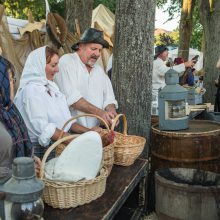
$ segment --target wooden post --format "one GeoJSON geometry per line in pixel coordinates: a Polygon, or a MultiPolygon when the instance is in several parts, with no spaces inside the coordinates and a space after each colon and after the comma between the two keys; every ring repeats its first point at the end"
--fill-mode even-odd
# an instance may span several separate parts
{"type": "Polygon", "coordinates": [[[29,8],[28,13],[28,22],[30,23],[34,23],[34,18],[31,10],[29,8]]]}
{"type": "Polygon", "coordinates": [[[3,5],[0,5],[0,24],[2,20],[2,19],[5,9],[3,5]]]}
{"type": "Polygon", "coordinates": [[[77,19],[75,19],[76,32],[79,38],[80,38],[81,35],[80,30],[79,20],[77,19]]]}

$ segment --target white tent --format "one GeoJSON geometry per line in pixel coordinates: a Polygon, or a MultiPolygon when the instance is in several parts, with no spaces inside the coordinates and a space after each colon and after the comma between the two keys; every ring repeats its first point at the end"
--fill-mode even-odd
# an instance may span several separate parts
{"type": "Polygon", "coordinates": [[[100,4],[93,10],[92,17],[92,22],[91,26],[93,27],[95,26],[95,22],[97,22],[99,26],[103,29],[104,32],[108,34],[109,38],[110,37],[112,36],[114,32],[115,16],[110,10],[103,5],[101,4],[100,4]]]}
{"type": "MultiPolygon", "coordinates": [[[[190,48],[189,53],[189,57],[188,59],[190,60],[197,55],[199,55],[198,61],[195,66],[194,68],[197,70],[201,70],[203,67],[203,53],[197,50],[190,48]]],[[[168,57],[173,59],[171,60],[174,60],[177,56],[178,58],[178,47],[177,49],[171,50],[169,52],[168,57]]]]}
{"type": "MultiPolygon", "coordinates": [[[[19,19],[13,18],[7,16],[6,19],[7,19],[7,23],[9,30],[10,34],[16,39],[20,39],[21,38],[21,34],[20,29],[21,29],[25,28],[28,24],[28,20],[19,19]]],[[[42,21],[42,25],[41,23],[40,26],[38,22],[37,29],[43,32],[46,32],[46,26],[44,25],[45,21],[42,21]]],[[[48,0],[45,0],[46,10],[46,18],[47,16],[47,15],[50,11],[49,7],[48,0]]]]}
{"type": "Polygon", "coordinates": [[[9,17],[7,17],[7,21],[9,29],[9,31],[12,35],[14,38],[18,39],[22,36],[20,36],[19,28],[23,28],[28,24],[28,20],[17,19],[9,17]]]}
{"type": "MultiPolygon", "coordinates": [[[[109,44],[112,49],[113,45],[112,38],[114,34],[115,15],[107,8],[104,5],[100,4],[93,10],[92,17],[92,22],[91,27],[93,27],[103,31],[105,40],[108,41],[109,44]]],[[[99,64],[105,69],[106,69],[109,58],[112,52],[112,50],[107,49],[103,49],[102,52],[101,56],[98,61],[99,64]]]]}
{"type": "Polygon", "coordinates": [[[31,28],[28,20],[17,19],[15,18],[7,17],[7,23],[9,30],[10,34],[16,39],[20,39],[21,38],[23,33],[24,33],[26,29],[27,31],[27,27],[29,28],[28,30],[34,30],[36,29],[41,31],[42,32],[46,32],[46,29],[45,20],[43,20],[40,22],[33,22],[35,23],[31,24],[31,28]]]}

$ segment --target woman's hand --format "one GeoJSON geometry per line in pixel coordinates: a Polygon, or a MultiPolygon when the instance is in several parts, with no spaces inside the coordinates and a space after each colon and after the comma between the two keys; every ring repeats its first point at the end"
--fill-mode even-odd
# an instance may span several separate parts
{"type": "MultiPolygon", "coordinates": [[[[61,138],[67,137],[71,135],[71,134],[67,132],[63,132],[63,134],[61,138]]],[[[66,146],[67,145],[74,139],[70,139],[63,142],[66,146]]]]}
{"type": "Polygon", "coordinates": [[[94,127],[89,130],[94,131],[95,131],[99,133],[101,133],[103,129],[101,127],[97,126],[94,127]]]}

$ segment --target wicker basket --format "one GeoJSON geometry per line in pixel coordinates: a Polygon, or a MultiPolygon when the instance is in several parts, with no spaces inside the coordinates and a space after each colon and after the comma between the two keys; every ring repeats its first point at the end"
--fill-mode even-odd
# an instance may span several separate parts
{"type": "Polygon", "coordinates": [[[120,165],[123,166],[127,166],[132,165],[137,158],[142,152],[144,148],[145,142],[146,144],[146,139],[142,137],[133,135],[128,135],[127,132],[127,120],[125,115],[123,114],[118,114],[115,118],[112,124],[111,129],[112,130],[114,130],[116,124],[120,117],[123,116],[123,123],[124,127],[123,134],[118,132],[115,132],[116,136],[115,135],[114,150],[114,164],[120,165]]]}
{"type": "MultiPolygon", "coordinates": [[[[103,148],[104,167],[107,168],[108,172],[108,176],[109,175],[112,169],[114,162],[114,144],[111,144],[103,148]]],[[[65,128],[69,123],[78,118],[87,116],[91,117],[95,117],[101,121],[105,126],[107,128],[105,129],[108,133],[110,131],[109,127],[105,121],[100,117],[96,115],[90,114],[83,114],[73,117],[66,122],[63,127],[61,133],[60,137],[58,138],[59,140],[62,136],[65,128]]],[[[66,146],[64,143],[61,143],[56,149],[56,155],[60,155],[66,146]]]]}
{"type": "Polygon", "coordinates": [[[40,172],[40,178],[44,181],[45,185],[43,192],[43,201],[54,208],[61,208],[59,209],[74,207],[86,204],[100,197],[104,193],[106,185],[106,181],[108,173],[107,169],[104,167],[101,169],[99,175],[95,178],[91,180],[84,180],[72,183],[61,182],[57,182],[46,179],[44,173],[45,163],[48,156],[51,152],[54,149],[61,143],[65,141],[70,140],[77,135],[70,135],[59,140],[49,147],[44,155],[40,172]]]}

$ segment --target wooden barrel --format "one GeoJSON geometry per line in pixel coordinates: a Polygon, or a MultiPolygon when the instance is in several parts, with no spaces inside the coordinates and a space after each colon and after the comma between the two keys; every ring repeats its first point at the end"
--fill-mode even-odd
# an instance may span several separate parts
{"type": "Polygon", "coordinates": [[[220,220],[220,213],[219,209],[220,203],[220,175],[212,172],[200,171],[195,169],[181,168],[173,168],[171,169],[162,169],[157,171],[155,177],[156,199],[156,213],[159,220],[220,220]]]}
{"type": "Polygon", "coordinates": [[[152,158],[152,171],[156,170],[160,168],[179,168],[183,167],[188,168],[192,168],[215,172],[220,173],[220,123],[215,122],[211,121],[201,120],[193,120],[189,122],[189,128],[185,130],[177,131],[161,131],[158,125],[152,126],[152,144],[151,148],[152,158]]]}

